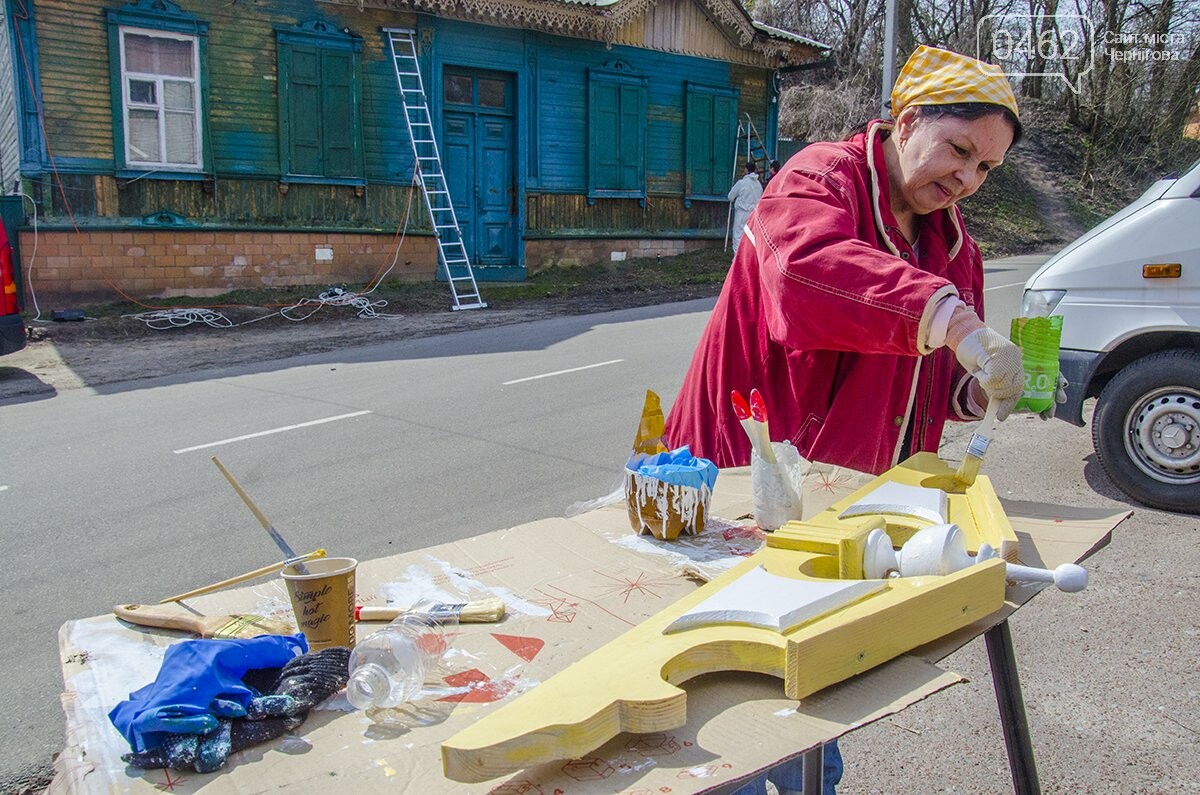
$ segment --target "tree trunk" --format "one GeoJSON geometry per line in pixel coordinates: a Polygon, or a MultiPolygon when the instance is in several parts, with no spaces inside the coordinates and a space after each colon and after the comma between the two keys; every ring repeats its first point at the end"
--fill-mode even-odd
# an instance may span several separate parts
{"type": "MultiPolygon", "coordinates": [[[[1174,0],[1163,0],[1155,11],[1152,24],[1150,41],[1145,46],[1149,51],[1171,51],[1169,34],[1174,8],[1174,0]]],[[[1147,110],[1150,118],[1159,117],[1163,110],[1162,104],[1166,90],[1166,84],[1170,62],[1165,60],[1157,60],[1150,63],[1150,78],[1147,110]]]]}

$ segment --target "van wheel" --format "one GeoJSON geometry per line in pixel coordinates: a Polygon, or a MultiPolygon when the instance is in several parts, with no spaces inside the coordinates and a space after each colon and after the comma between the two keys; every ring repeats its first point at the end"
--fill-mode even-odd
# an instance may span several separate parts
{"type": "Polygon", "coordinates": [[[1100,395],[1092,422],[1093,443],[1103,469],[1122,491],[1134,499],[1154,508],[1200,514],[1200,352],[1191,350],[1171,350],[1147,356],[1125,367],[1109,382],[1100,395]]]}

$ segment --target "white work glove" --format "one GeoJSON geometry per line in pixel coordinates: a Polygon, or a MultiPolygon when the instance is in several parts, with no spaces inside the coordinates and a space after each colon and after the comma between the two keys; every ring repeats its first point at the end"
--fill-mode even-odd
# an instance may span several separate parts
{"type": "Polygon", "coordinates": [[[960,306],[954,312],[947,326],[946,343],[953,351],[958,361],[979,383],[988,397],[989,403],[997,401],[997,420],[1005,420],[1023,395],[1024,375],[1021,352],[1017,346],[982,322],[974,311],[960,306]]]}
{"type": "Polygon", "coordinates": [[[1048,420],[1055,417],[1057,406],[1066,402],[1067,398],[1066,389],[1070,384],[1060,372],[1056,385],[1054,402],[1047,408],[1041,412],[1039,412],[1039,416],[1044,420],[1048,420]]]}

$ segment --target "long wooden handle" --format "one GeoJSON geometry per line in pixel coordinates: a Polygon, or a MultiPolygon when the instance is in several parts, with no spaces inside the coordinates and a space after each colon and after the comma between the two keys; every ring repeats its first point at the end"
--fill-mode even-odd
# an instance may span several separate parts
{"type": "Polygon", "coordinates": [[[293,562],[298,561],[302,562],[326,556],[326,550],[322,548],[295,559],[281,561],[246,573],[161,600],[158,604],[166,604],[179,601],[215,591],[245,581],[277,572],[293,562]]]}
{"type": "Polygon", "coordinates": [[[268,519],[234,477],[219,460],[216,456],[212,456],[212,461],[234,489],[264,528],[270,532],[274,529],[272,525],[268,519]]]}
{"type": "MultiPolygon", "coordinates": [[[[492,623],[500,621],[504,617],[505,609],[504,601],[497,596],[463,604],[435,604],[426,611],[435,619],[456,619],[458,623],[492,623]]],[[[355,612],[356,621],[390,621],[414,609],[389,606],[358,606],[355,612]]]]}
{"type": "MultiPolygon", "coordinates": [[[[276,545],[284,555],[286,559],[292,560],[298,557],[295,552],[282,537],[267,518],[228,470],[224,466],[214,455],[211,460],[225,477],[257,519],[276,545]]],[[[308,575],[309,571],[301,561],[294,562],[295,570],[302,575],[308,575]]]]}
{"type": "Polygon", "coordinates": [[[113,612],[117,617],[131,623],[143,626],[181,630],[203,635],[207,627],[205,617],[194,616],[182,613],[177,609],[163,608],[147,605],[128,604],[114,607],[113,612]]]}

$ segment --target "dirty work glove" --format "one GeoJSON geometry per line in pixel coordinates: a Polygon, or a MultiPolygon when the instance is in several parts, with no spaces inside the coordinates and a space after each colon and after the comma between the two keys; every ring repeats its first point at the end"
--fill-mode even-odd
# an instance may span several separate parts
{"type": "Polygon", "coordinates": [[[973,310],[959,307],[954,312],[947,326],[946,343],[953,351],[960,364],[975,377],[987,395],[989,402],[997,401],[997,420],[1006,419],[1022,396],[1024,380],[1021,351],[1017,346],[982,322],[973,310]]]}
{"type": "Polygon", "coordinates": [[[1060,372],[1057,382],[1054,394],[1054,401],[1048,408],[1038,413],[1043,420],[1048,420],[1055,417],[1057,406],[1066,402],[1067,398],[1066,389],[1070,384],[1060,372]]]}
{"type": "Polygon", "coordinates": [[[273,697],[289,698],[295,701],[297,709],[307,711],[344,688],[348,681],[350,649],[343,647],[333,647],[295,658],[283,666],[271,690],[273,697]]]}
{"type": "Polygon", "coordinates": [[[193,769],[201,773],[213,772],[224,766],[230,754],[276,738],[300,726],[309,709],[342,689],[348,680],[349,648],[335,647],[294,658],[281,668],[250,670],[242,680],[249,687],[270,691],[252,698],[244,709],[232,702],[214,703],[214,714],[223,714],[211,731],[202,734],[182,733],[169,735],[160,747],[148,752],[122,755],[122,760],[135,767],[148,769],[153,768],[193,769]]]}

